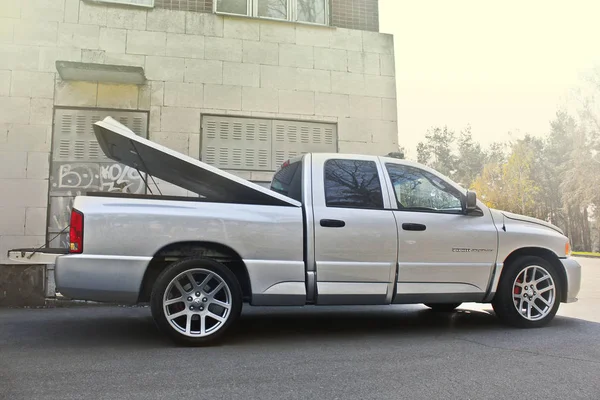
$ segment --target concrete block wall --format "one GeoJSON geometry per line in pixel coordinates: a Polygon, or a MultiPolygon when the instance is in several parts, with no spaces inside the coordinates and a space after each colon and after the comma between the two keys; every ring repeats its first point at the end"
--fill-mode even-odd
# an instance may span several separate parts
{"type": "MultiPolygon", "coordinates": [[[[150,111],[149,136],[153,140],[194,157],[199,157],[201,144],[200,131],[202,115],[211,114],[320,121],[338,124],[339,151],[374,154],[386,154],[397,149],[398,143],[393,41],[389,34],[279,22],[160,8],[150,9],[93,3],[77,0],[0,1],[0,190],[0,263],[7,263],[6,252],[9,248],[35,246],[44,244],[48,187],[48,173],[52,135],[53,107],[60,106],[112,108],[150,111]],[[142,66],[148,80],[144,85],[121,85],[106,83],[61,81],[55,67],[56,60],[142,66]]],[[[255,180],[269,179],[266,173],[244,172],[238,175],[255,180]]]]}

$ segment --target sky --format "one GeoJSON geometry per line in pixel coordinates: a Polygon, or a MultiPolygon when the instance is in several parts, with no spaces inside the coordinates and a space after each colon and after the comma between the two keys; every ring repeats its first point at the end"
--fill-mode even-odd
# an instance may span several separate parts
{"type": "Polygon", "coordinates": [[[416,158],[416,144],[424,138],[429,127],[446,125],[457,132],[470,125],[474,138],[485,146],[491,143],[520,137],[527,133],[539,136],[546,134],[558,108],[572,102],[571,92],[581,83],[585,74],[595,67],[600,67],[600,0],[505,0],[498,2],[485,0],[380,0],[380,32],[394,34],[398,109],[399,145],[406,147],[408,158],[416,158]]]}

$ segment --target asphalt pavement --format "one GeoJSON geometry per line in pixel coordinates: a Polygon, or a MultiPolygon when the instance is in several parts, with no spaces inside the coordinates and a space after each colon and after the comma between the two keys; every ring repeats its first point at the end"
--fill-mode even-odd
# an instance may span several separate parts
{"type": "Polygon", "coordinates": [[[85,307],[42,309],[0,309],[0,399],[17,399],[392,399],[600,399],[600,260],[581,259],[584,269],[584,280],[579,302],[562,306],[550,327],[532,330],[511,329],[501,325],[487,305],[466,304],[456,313],[437,314],[421,306],[267,308],[245,308],[235,333],[222,346],[207,348],[183,348],[174,346],[158,332],[146,307],[85,307]]]}

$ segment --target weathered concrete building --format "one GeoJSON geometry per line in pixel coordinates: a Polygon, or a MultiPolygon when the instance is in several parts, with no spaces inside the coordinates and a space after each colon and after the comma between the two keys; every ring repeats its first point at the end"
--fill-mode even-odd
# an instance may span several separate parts
{"type": "MultiPolygon", "coordinates": [[[[268,182],[274,170],[287,158],[309,151],[330,151],[386,154],[397,149],[397,115],[392,36],[378,32],[378,0],[2,0],[0,10],[0,264],[9,264],[6,255],[8,248],[49,245],[54,247],[66,245],[66,233],[58,234],[68,225],[69,203],[76,194],[92,190],[142,192],[146,190],[137,172],[104,158],[92,134],[92,122],[110,115],[129,126],[133,131],[159,143],[256,182],[268,182]]],[[[14,286],[1,271],[12,271],[13,279],[39,279],[39,269],[32,269],[35,276],[15,273],[15,269],[0,268],[0,304],[14,286]]],[[[179,189],[160,183],[163,193],[180,193],[179,189]]]]}

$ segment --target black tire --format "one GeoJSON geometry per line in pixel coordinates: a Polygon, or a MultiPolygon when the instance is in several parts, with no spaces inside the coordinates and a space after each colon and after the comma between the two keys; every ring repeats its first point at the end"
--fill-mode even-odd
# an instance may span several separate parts
{"type": "Polygon", "coordinates": [[[238,319],[241,312],[242,304],[242,291],[239,283],[232,271],[220,263],[210,259],[202,258],[191,258],[182,260],[174,263],[169,266],[162,272],[154,283],[151,295],[151,309],[154,320],[161,332],[167,335],[171,340],[177,344],[187,346],[206,346],[215,344],[221,341],[238,319]],[[197,268],[201,268],[210,272],[216,275],[223,280],[228,287],[231,294],[231,308],[229,313],[227,319],[220,328],[213,333],[202,337],[191,337],[179,331],[171,325],[167,319],[163,305],[163,297],[171,281],[176,277],[182,273],[197,268]]]}
{"type": "Polygon", "coordinates": [[[424,305],[428,307],[434,311],[435,312],[452,312],[457,308],[463,303],[424,303],[424,305]]]}
{"type": "Polygon", "coordinates": [[[535,256],[524,256],[518,258],[509,264],[505,266],[495,295],[492,301],[492,306],[496,314],[502,322],[507,325],[519,328],[538,328],[547,325],[554,317],[559,307],[562,293],[561,283],[557,269],[554,265],[542,258],[535,256]],[[520,314],[513,300],[513,284],[521,272],[529,266],[538,266],[544,268],[551,276],[555,286],[554,297],[554,303],[549,313],[539,320],[530,320],[520,314]]]}

